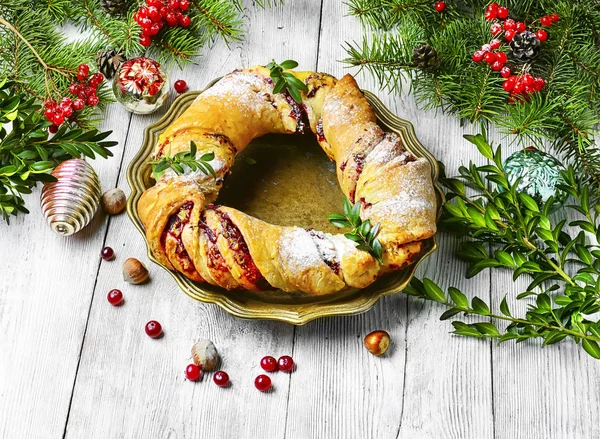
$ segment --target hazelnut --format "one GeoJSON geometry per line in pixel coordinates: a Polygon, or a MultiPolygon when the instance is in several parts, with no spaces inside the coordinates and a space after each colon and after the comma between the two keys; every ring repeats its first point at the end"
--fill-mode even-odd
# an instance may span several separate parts
{"type": "Polygon", "coordinates": [[[202,370],[208,371],[213,370],[218,366],[219,362],[219,355],[214,345],[211,340],[205,339],[201,339],[194,344],[192,348],[192,356],[194,363],[202,368],[202,370]]]}
{"type": "Polygon", "coordinates": [[[104,211],[111,215],[114,215],[119,213],[125,208],[126,204],[126,197],[124,192],[119,188],[114,188],[104,193],[101,198],[101,201],[104,211]]]}
{"type": "Polygon", "coordinates": [[[370,333],[366,336],[364,340],[364,344],[368,351],[374,355],[379,356],[384,354],[388,350],[390,343],[390,338],[389,334],[385,331],[381,330],[377,330],[370,333]]]}
{"type": "Polygon", "coordinates": [[[134,258],[128,258],[123,265],[123,277],[126,282],[133,284],[139,284],[145,282],[148,278],[148,271],[144,265],[138,260],[134,258]]]}

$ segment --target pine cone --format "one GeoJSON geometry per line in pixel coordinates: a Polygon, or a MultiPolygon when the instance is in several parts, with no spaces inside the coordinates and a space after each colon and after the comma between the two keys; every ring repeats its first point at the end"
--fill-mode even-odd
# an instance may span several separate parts
{"type": "Polygon", "coordinates": [[[509,55],[511,59],[525,63],[530,62],[538,56],[540,49],[540,45],[541,43],[534,33],[528,31],[524,31],[515,35],[510,43],[511,51],[509,55]]]}
{"type": "Polygon", "coordinates": [[[422,44],[413,49],[413,61],[414,65],[420,68],[425,69],[430,69],[437,68],[440,62],[439,57],[437,51],[433,47],[428,44],[422,44]]]}
{"type": "Polygon", "coordinates": [[[126,61],[125,56],[116,49],[109,50],[99,51],[96,56],[96,62],[98,69],[107,79],[111,79],[115,74],[118,70],[121,64],[126,61]]]}
{"type": "Polygon", "coordinates": [[[101,5],[103,10],[111,15],[115,15],[120,13],[125,9],[126,0],[101,0],[101,5]]]}

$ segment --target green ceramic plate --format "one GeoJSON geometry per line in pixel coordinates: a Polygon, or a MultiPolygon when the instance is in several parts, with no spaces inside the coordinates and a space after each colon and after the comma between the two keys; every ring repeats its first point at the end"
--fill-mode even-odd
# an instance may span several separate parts
{"type": "MultiPolygon", "coordinates": [[[[237,158],[232,171],[219,195],[217,203],[235,208],[273,224],[293,225],[335,233],[339,231],[326,221],[326,214],[341,211],[343,196],[336,179],[334,163],[330,162],[312,135],[269,135],[253,141],[237,158]]],[[[278,290],[257,293],[245,291],[229,291],[207,284],[195,283],[181,274],[168,270],[185,293],[199,301],[217,304],[233,315],[244,318],[280,320],[294,324],[302,324],[319,317],[356,314],[370,309],[381,296],[399,292],[409,283],[418,264],[436,249],[436,241],[434,237],[425,241],[426,251],[416,263],[404,269],[382,277],[364,290],[354,289],[318,298],[301,293],[288,293],[278,290]]],[[[201,92],[189,92],[177,98],[163,118],[146,128],[144,142],[128,168],[127,176],[131,191],[127,206],[129,217],[145,238],[144,230],[138,215],[137,204],[142,193],[154,183],[148,161],[160,134],[190,106],[192,102],[201,92]]],[[[431,164],[439,211],[444,199],[438,180],[439,169],[436,159],[418,142],[411,123],[394,116],[373,93],[365,91],[366,97],[375,110],[384,129],[398,133],[402,137],[405,147],[418,157],[425,157],[431,164]]],[[[158,264],[153,255],[148,250],[148,258],[158,264]]]]}

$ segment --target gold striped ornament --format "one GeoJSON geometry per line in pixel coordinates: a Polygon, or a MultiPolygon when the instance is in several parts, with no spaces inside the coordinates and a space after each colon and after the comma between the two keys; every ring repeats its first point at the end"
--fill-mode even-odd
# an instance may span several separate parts
{"type": "Polygon", "coordinates": [[[53,231],[62,236],[69,236],[79,231],[89,224],[100,205],[101,193],[100,181],[95,171],[88,163],[81,159],[70,159],[57,166],[51,173],[58,181],[44,184],[41,195],[41,207],[46,220],[53,231]]]}

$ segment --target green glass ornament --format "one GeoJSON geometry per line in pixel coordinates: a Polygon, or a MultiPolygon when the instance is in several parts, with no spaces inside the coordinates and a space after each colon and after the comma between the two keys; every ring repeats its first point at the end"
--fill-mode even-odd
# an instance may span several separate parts
{"type": "Polygon", "coordinates": [[[564,166],[554,157],[533,147],[528,147],[523,150],[517,152],[508,157],[503,164],[508,181],[512,185],[520,178],[516,191],[528,194],[533,197],[541,208],[551,195],[555,198],[551,210],[552,213],[562,207],[568,197],[567,193],[557,188],[558,184],[564,183],[559,171],[564,170],[564,166]]]}

